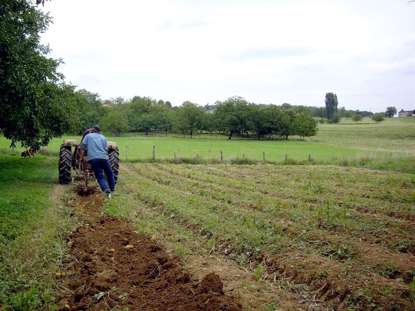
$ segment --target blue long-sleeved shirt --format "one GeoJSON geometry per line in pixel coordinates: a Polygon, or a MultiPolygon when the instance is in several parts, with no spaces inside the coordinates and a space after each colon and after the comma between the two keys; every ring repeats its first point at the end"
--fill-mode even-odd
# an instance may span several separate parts
{"type": "Polygon", "coordinates": [[[104,135],[97,133],[90,133],[85,136],[81,144],[81,148],[82,148],[87,151],[87,161],[89,161],[95,159],[108,159],[107,145],[107,141],[104,135]]]}

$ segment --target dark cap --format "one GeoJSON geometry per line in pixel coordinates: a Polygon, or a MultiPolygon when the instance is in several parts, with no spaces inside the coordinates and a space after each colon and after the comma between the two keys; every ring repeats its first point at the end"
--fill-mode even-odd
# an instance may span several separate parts
{"type": "Polygon", "coordinates": [[[100,132],[100,128],[99,125],[95,125],[93,128],[98,132],[100,132]]]}

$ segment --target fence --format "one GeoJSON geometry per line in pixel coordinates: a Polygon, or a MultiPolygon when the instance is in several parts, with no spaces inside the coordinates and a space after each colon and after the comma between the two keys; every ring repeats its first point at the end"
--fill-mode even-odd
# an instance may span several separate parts
{"type": "Polygon", "coordinates": [[[283,158],[280,159],[268,157],[265,151],[258,154],[263,156],[255,159],[246,157],[243,152],[242,157],[230,157],[226,159],[224,150],[221,150],[217,153],[217,157],[203,158],[200,154],[196,154],[192,157],[178,157],[177,153],[173,152],[171,158],[165,156],[161,157],[157,157],[157,148],[154,144],[152,147],[151,157],[147,158],[142,158],[138,159],[129,157],[129,151],[127,145],[124,150],[124,154],[121,158],[127,162],[156,162],[160,161],[173,162],[177,162],[184,163],[182,162],[195,163],[202,163],[206,162],[213,163],[224,163],[229,162],[236,163],[240,162],[241,163],[245,162],[260,163],[260,162],[267,163],[278,163],[282,162],[287,163],[302,163],[306,162],[313,163],[316,161],[315,160],[310,153],[302,160],[292,158],[286,153],[283,158]]]}

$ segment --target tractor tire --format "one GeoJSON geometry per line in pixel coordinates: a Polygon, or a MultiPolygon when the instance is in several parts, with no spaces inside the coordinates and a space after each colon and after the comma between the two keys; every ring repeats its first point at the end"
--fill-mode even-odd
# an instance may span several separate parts
{"type": "Polygon", "coordinates": [[[108,154],[109,158],[109,162],[112,169],[115,181],[117,182],[119,173],[119,161],[120,163],[119,156],[119,149],[120,148],[116,147],[113,149],[109,150],[108,154]]]}
{"type": "Polygon", "coordinates": [[[71,174],[72,162],[72,155],[71,148],[70,146],[62,145],[60,149],[59,162],[59,183],[63,185],[70,184],[72,180],[71,174]]]}

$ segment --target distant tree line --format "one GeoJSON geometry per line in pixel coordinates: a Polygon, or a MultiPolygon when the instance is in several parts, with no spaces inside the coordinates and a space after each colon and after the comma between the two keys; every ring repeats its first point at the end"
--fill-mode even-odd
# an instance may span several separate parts
{"type": "Polygon", "coordinates": [[[366,117],[373,118],[374,113],[369,111],[351,110],[346,110],[344,107],[338,108],[339,103],[338,102],[338,96],[334,93],[330,92],[326,93],[325,100],[325,107],[321,108],[309,107],[314,110],[313,116],[323,118],[319,120],[322,122],[337,123],[343,118],[350,118],[354,121],[359,121],[366,117]],[[321,109],[319,111],[314,109],[321,109]],[[318,115],[315,113],[318,112],[318,115]]]}
{"type": "Polygon", "coordinates": [[[321,108],[309,107],[311,109],[312,115],[316,117],[317,112],[319,117],[326,118],[319,120],[323,122],[326,120],[330,123],[338,123],[341,118],[352,118],[352,120],[356,122],[361,121],[365,117],[370,117],[374,121],[379,122],[384,121],[385,117],[390,118],[394,117],[396,115],[397,111],[396,107],[392,106],[387,107],[386,112],[375,113],[368,111],[351,110],[347,110],[343,107],[338,110],[338,99],[336,93],[327,93],[325,97],[325,108],[321,108]],[[320,111],[315,109],[322,109],[320,111]]]}
{"type": "Polygon", "coordinates": [[[291,136],[307,137],[315,135],[317,130],[317,123],[307,110],[289,105],[276,106],[272,105],[262,105],[251,103],[240,97],[233,97],[221,102],[217,102],[213,105],[207,105],[203,107],[188,101],[179,106],[174,107],[170,102],[137,96],[128,101],[119,100],[100,102],[97,95],[83,90],[73,92],[74,96],[70,99],[73,112],[71,115],[74,120],[71,124],[71,132],[78,135],[85,128],[99,123],[103,129],[114,135],[130,132],[140,132],[147,135],[151,133],[179,133],[191,136],[200,133],[224,134],[230,139],[236,136],[261,139],[267,137],[282,138],[287,139],[291,136]]]}
{"type": "Polygon", "coordinates": [[[231,139],[236,136],[241,137],[261,139],[266,138],[282,138],[287,139],[291,136],[307,137],[315,135],[317,130],[317,121],[336,123],[343,117],[359,121],[364,117],[370,117],[376,121],[382,121],[385,113],[374,113],[366,111],[338,109],[337,95],[330,93],[326,96],[326,107],[295,106],[285,103],[281,105],[251,103],[241,97],[232,97],[224,101],[219,101],[211,105],[200,106],[188,101],[179,106],[173,106],[169,101],[157,100],[147,97],[137,96],[127,101],[121,98],[111,100],[101,101],[97,94],[92,94],[85,90],[76,91],[72,89],[67,92],[74,94],[66,99],[67,105],[71,107],[71,133],[78,134],[85,128],[99,123],[102,128],[113,135],[119,135],[130,132],[138,132],[146,135],[157,133],[178,133],[191,136],[201,133],[222,134],[231,139]]]}

